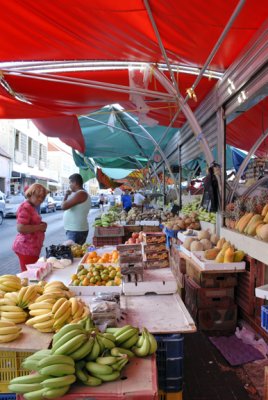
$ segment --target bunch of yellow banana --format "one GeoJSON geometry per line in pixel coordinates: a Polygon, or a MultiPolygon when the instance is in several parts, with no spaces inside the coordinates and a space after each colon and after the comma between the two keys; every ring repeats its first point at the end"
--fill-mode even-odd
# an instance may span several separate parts
{"type": "Polygon", "coordinates": [[[1,320],[4,321],[13,322],[11,323],[17,324],[22,323],[26,321],[28,315],[27,314],[23,309],[18,306],[14,305],[13,301],[9,302],[9,299],[3,298],[5,299],[0,299],[1,300],[0,304],[0,308],[1,320]]]}
{"type": "Polygon", "coordinates": [[[56,331],[62,328],[65,324],[69,323],[72,319],[71,314],[71,304],[69,300],[68,300],[64,297],[62,297],[57,300],[54,304],[51,309],[54,320],[53,327],[55,331],[56,331]]]}
{"type": "Polygon", "coordinates": [[[0,299],[3,304],[16,305],[17,305],[18,296],[18,292],[6,292],[4,296],[4,300],[2,299],[0,299]]]}
{"type": "Polygon", "coordinates": [[[53,354],[58,355],[67,355],[71,357],[75,360],[79,360],[85,357],[91,350],[92,345],[93,347],[93,342],[83,327],[81,323],[77,323],[75,324],[68,324],[62,327],[53,337],[52,346],[51,350],[53,354]]]}
{"type": "Polygon", "coordinates": [[[131,349],[136,356],[141,357],[147,357],[145,356],[151,355],[156,352],[157,348],[157,342],[154,336],[145,328],[143,328],[142,333],[137,342],[135,346],[131,349]]]}
{"type": "Polygon", "coordinates": [[[0,343],[10,342],[17,339],[21,332],[21,328],[20,328],[13,323],[14,322],[4,321],[0,320],[0,343]]]}
{"type": "Polygon", "coordinates": [[[40,292],[41,287],[37,285],[29,285],[31,286],[22,287],[17,294],[17,305],[21,307],[22,308],[27,308],[29,305],[30,304],[35,301],[39,294],[43,292],[40,292]]]}
{"type": "Polygon", "coordinates": [[[87,307],[83,301],[75,297],[71,297],[69,300],[69,301],[71,305],[71,314],[72,322],[75,323],[79,322],[82,319],[90,315],[90,311],[89,307],[87,307]]]}
{"type": "Polygon", "coordinates": [[[53,294],[54,297],[59,298],[65,297],[65,298],[69,299],[69,298],[74,296],[75,294],[68,289],[69,288],[65,286],[63,282],[59,281],[53,281],[46,284],[43,289],[43,294],[53,294]]]}
{"type": "MultiPolygon", "coordinates": [[[[45,333],[49,333],[54,332],[54,320],[53,315],[51,311],[45,308],[40,308],[35,310],[31,310],[30,313],[35,313],[35,317],[28,319],[25,323],[25,325],[30,326],[31,326],[35,329],[36,329],[40,332],[45,333]]],[[[40,304],[38,303],[33,303],[36,304],[40,304]]]]}
{"type": "Polygon", "coordinates": [[[21,279],[14,275],[5,274],[7,275],[4,275],[0,276],[0,290],[4,292],[15,292],[21,289],[21,279]]]}

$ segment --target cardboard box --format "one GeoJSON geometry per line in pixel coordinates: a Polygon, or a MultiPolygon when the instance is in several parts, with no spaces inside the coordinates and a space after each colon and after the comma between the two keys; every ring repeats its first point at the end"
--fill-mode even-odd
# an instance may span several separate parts
{"type": "Polygon", "coordinates": [[[200,271],[192,262],[187,260],[185,264],[186,270],[186,274],[196,282],[200,287],[207,288],[224,288],[233,287],[237,285],[237,273],[229,273],[221,272],[217,273],[204,271],[200,271]]]}

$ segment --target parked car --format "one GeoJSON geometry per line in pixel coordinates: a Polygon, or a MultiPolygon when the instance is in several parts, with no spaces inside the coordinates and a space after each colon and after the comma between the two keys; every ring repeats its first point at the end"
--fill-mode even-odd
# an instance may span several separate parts
{"type": "Polygon", "coordinates": [[[42,213],[55,212],[56,210],[56,201],[51,196],[47,195],[44,201],[41,203],[40,208],[40,212],[42,213]]]}
{"type": "Polygon", "coordinates": [[[57,210],[61,210],[61,205],[64,198],[64,196],[58,196],[54,197],[54,200],[56,204],[56,208],[57,210]]]}
{"type": "Polygon", "coordinates": [[[0,225],[2,224],[5,214],[5,203],[6,205],[4,195],[1,191],[0,194],[0,225]]]}
{"type": "Polygon", "coordinates": [[[91,196],[91,208],[98,208],[100,207],[99,202],[99,196],[91,196]]]}
{"type": "Polygon", "coordinates": [[[22,194],[18,194],[16,195],[11,195],[6,198],[5,213],[5,217],[16,217],[17,211],[20,205],[25,199],[24,195],[22,194]]]}

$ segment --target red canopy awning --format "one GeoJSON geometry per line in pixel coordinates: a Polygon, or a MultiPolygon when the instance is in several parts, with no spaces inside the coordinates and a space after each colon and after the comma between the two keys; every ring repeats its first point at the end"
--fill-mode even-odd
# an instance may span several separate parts
{"type": "MultiPolygon", "coordinates": [[[[165,62],[157,37],[144,2],[140,0],[119,0],[112,2],[108,0],[85,1],[81,0],[48,0],[44,2],[33,0],[13,0],[1,3],[1,31],[0,64],[5,82],[10,86],[9,95],[2,87],[1,92],[0,118],[36,118],[67,116],[86,114],[107,104],[119,103],[127,110],[136,112],[138,107],[130,101],[131,88],[127,69],[120,69],[87,71],[83,68],[74,72],[56,70],[55,62],[94,61],[116,61],[158,63],[165,62]],[[13,66],[4,65],[5,62],[50,62],[55,68],[49,73],[16,71],[13,66]],[[16,100],[15,94],[21,95],[29,104],[16,100]]],[[[179,2],[175,0],[150,0],[149,5],[170,64],[202,68],[237,5],[238,0],[211,0],[204,2],[197,0],[179,2]]],[[[211,63],[209,69],[223,72],[229,67],[252,38],[267,18],[267,2],[263,0],[247,0],[211,63]]],[[[160,99],[157,95],[144,98],[150,110],[148,115],[157,120],[160,125],[168,125],[177,109],[175,103],[160,99]]],[[[189,105],[194,110],[218,81],[204,77],[196,88],[197,102],[190,100],[189,105]]],[[[180,72],[174,75],[181,93],[185,97],[187,88],[192,86],[197,76],[180,72]]],[[[160,93],[166,93],[161,84],[151,77],[148,89],[160,93]]],[[[56,133],[66,142],[65,121],[61,127],[57,118],[56,133]]],[[[44,124],[47,135],[53,134],[53,124],[47,120],[44,124]]],[[[181,112],[175,123],[178,128],[186,121],[181,112]]],[[[82,143],[74,144],[74,148],[81,148],[82,143]]],[[[76,130],[72,135],[76,138],[76,130]]]]}

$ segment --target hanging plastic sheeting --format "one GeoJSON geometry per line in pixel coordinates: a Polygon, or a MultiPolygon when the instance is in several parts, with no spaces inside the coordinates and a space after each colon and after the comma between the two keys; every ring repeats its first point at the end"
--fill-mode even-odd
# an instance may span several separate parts
{"type": "Polygon", "coordinates": [[[96,177],[99,183],[100,189],[109,189],[109,188],[113,189],[121,185],[112,179],[105,175],[100,168],[97,168],[96,177]]]}
{"type": "Polygon", "coordinates": [[[151,75],[150,72],[150,67],[147,65],[140,70],[134,69],[129,68],[129,83],[131,91],[130,92],[130,101],[136,106],[139,123],[147,125],[148,127],[152,127],[158,124],[158,121],[147,116],[150,110],[150,108],[146,103],[144,99],[144,95],[139,94],[135,93],[134,89],[138,89],[143,88],[148,89],[149,80],[151,75]]]}
{"type": "MultiPolygon", "coordinates": [[[[236,172],[237,172],[239,168],[246,156],[247,155],[243,153],[237,149],[233,148],[231,148],[232,150],[232,158],[233,166],[236,172]]],[[[246,171],[247,167],[245,170],[246,171]]]]}

